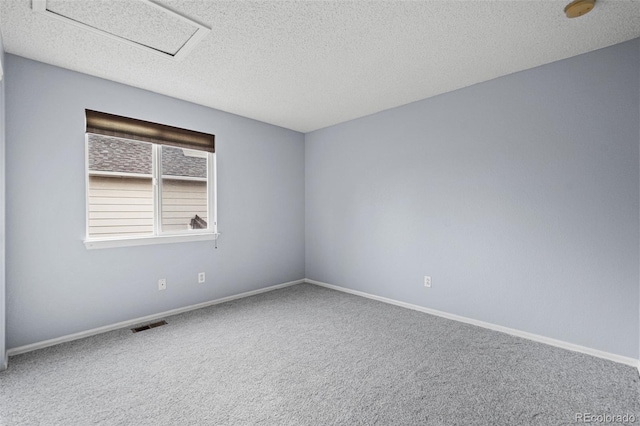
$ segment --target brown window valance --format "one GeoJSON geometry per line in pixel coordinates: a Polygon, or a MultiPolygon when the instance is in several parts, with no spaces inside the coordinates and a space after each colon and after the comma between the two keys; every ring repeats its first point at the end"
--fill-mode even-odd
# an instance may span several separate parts
{"type": "Polygon", "coordinates": [[[141,120],[129,118],[91,110],[86,110],[86,132],[91,133],[124,138],[178,147],[211,152],[215,152],[215,135],[175,127],[141,120]]]}

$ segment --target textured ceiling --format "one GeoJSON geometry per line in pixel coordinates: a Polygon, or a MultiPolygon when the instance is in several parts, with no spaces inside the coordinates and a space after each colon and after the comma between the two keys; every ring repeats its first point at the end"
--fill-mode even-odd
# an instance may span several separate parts
{"type": "Polygon", "coordinates": [[[164,12],[146,2],[130,1],[122,8],[123,1],[103,0],[80,1],[56,0],[47,0],[46,9],[56,14],[106,32],[170,54],[175,54],[196,31],[196,27],[164,12]]]}
{"type": "MultiPolygon", "coordinates": [[[[640,36],[640,0],[597,0],[595,9],[589,15],[569,20],[562,13],[567,1],[545,0],[483,1],[242,1],[162,0],[157,2],[211,28],[212,32],[179,63],[33,12],[30,0],[0,0],[0,28],[6,52],[157,92],[299,131],[306,132],[463,87],[635,38],[640,36]]],[[[122,8],[127,16],[140,7],[134,0],[114,1],[110,6],[97,8],[102,12],[122,8]]],[[[67,0],[55,0],[56,4],[65,3],[89,3],[67,0]]],[[[91,12],[85,5],[80,13],[86,15],[91,12]]],[[[135,28],[137,20],[131,19],[126,21],[135,28]]]]}

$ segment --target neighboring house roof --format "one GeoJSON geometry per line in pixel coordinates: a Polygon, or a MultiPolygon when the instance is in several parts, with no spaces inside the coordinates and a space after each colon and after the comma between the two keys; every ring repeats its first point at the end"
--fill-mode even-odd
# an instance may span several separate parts
{"type": "Polygon", "coordinates": [[[206,158],[185,155],[184,149],[164,146],[162,148],[162,174],[167,175],[206,178],[207,176],[207,162],[206,158]]]}
{"type": "MultiPolygon", "coordinates": [[[[130,141],[101,135],[89,134],[89,171],[97,171],[141,174],[152,175],[152,145],[146,142],[130,141]]],[[[205,178],[207,177],[207,159],[202,157],[196,157],[185,155],[184,150],[180,148],[162,146],[162,170],[164,175],[205,178]]]]}
{"type": "Polygon", "coordinates": [[[89,134],[89,170],[94,171],[119,172],[123,173],[146,174],[152,174],[152,145],[148,143],[124,140],[100,135],[89,134]]]}

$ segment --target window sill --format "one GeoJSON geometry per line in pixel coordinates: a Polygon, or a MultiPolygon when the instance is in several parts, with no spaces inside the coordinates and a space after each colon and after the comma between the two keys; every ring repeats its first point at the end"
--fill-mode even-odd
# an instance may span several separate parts
{"type": "Polygon", "coordinates": [[[87,250],[109,248],[149,245],[201,241],[216,240],[220,234],[218,233],[197,233],[199,234],[187,235],[168,235],[130,238],[114,239],[92,239],[84,240],[84,245],[87,250]]]}

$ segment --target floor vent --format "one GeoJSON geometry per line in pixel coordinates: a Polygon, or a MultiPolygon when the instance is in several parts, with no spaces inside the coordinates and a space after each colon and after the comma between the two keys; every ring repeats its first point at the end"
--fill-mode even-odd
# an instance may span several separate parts
{"type": "Polygon", "coordinates": [[[134,328],[131,329],[133,333],[135,333],[154,328],[159,327],[164,325],[168,325],[166,321],[162,320],[162,321],[157,322],[142,326],[134,328]]]}

